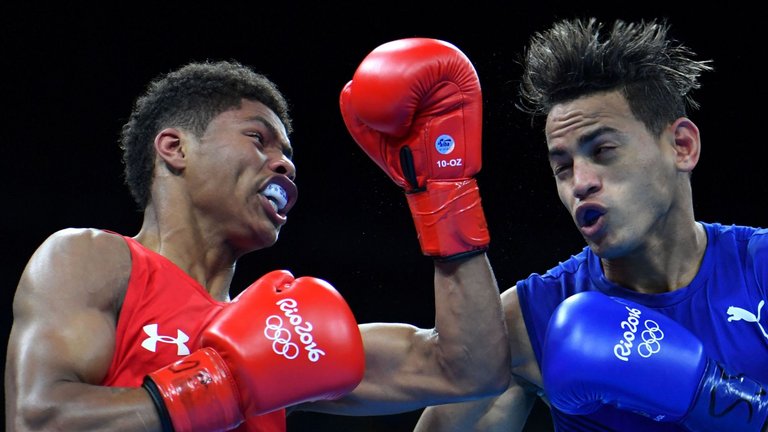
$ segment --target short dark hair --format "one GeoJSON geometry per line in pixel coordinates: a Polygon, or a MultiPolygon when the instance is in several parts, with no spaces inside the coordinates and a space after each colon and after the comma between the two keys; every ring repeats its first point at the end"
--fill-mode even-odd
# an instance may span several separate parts
{"type": "Polygon", "coordinates": [[[240,106],[243,99],[258,101],[270,108],[281,120],[288,133],[292,133],[292,124],[286,99],[270,79],[235,61],[211,61],[189,63],[176,70],[159,76],[150,82],[145,92],[136,101],[128,121],[122,128],[121,139],[125,181],[139,208],[143,210],[149,202],[155,157],[153,141],[157,133],[165,127],[181,127],[200,137],[213,118],[223,112],[240,106]]]}
{"type": "Polygon", "coordinates": [[[668,37],[669,24],[664,20],[654,20],[632,23],[616,20],[609,31],[594,18],[582,19],[568,19],[557,22],[548,30],[534,34],[524,54],[523,63],[524,71],[520,88],[521,102],[517,107],[533,115],[547,114],[554,105],[594,93],[617,90],[623,93],[633,114],[657,137],[668,123],[686,114],[686,108],[698,108],[698,104],[690,95],[691,90],[699,88],[698,78],[703,71],[711,70],[710,61],[694,61],[692,50],[668,37]]]}

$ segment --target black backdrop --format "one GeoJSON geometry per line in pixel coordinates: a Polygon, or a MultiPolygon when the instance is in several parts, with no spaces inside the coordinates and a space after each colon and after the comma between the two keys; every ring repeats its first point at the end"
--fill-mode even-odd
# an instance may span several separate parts
{"type": "MultiPolygon", "coordinates": [[[[763,226],[765,219],[764,126],[762,110],[766,94],[761,65],[765,57],[764,15],[730,1],[727,8],[700,5],[694,8],[647,3],[637,6],[620,3],[602,5],[495,2],[443,2],[294,2],[272,7],[251,2],[195,5],[191,2],[145,6],[121,3],[102,7],[68,6],[0,6],[3,118],[0,169],[3,204],[0,228],[2,292],[1,337],[6,342],[12,321],[11,302],[20,273],[33,251],[52,231],[67,227],[97,227],[135,234],[142,220],[122,182],[117,136],[135,98],[150,79],[191,60],[234,59],[251,65],[274,80],[290,100],[296,131],[292,136],[300,197],[276,246],[241,259],[234,283],[235,294],[268,270],[285,267],[297,275],[315,275],[331,281],[347,299],[360,322],[393,321],[433,326],[432,264],[420,252],[404,196],[347,136],[338,109],[338,94],[361,60],[375,46],[394,39],[417,36],[434,37],[454,43],[472,59],[480,76],[484,97],[484,166],[478,177],[493,241],[489,254],[502,290],[534,271],[540,273],[584,246],[557,198],[546,160],[541,130],[513,106],[521,68],[516,60],[528,36],[559,18],[591,14],[605,19],[669,17],[674,33],[704,58],[713,58],[716,71],[702,77],[703,87],[696,94],[703,108],[690,114],[703,134],[703,157],[693,177],[696,217],[702,220],[763,226]]],[[[400,415],[361,418],[303,414],[289,416],[290,431],[404,431],[412,429],[419,412],[400,415]]],[[[537,405],[526,430],[549,430],[546,408],[537,405]]]]}

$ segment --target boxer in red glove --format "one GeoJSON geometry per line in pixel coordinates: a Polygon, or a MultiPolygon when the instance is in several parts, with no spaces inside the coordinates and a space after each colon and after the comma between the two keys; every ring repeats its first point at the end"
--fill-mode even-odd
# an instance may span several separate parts
{"type": "MultiPolygon", "coordinates": [[[[427,406],[499,393],[507,383],[509,358],[499,296],[485,254],[487,234],[470,174],[480,168],[476,158],[467,174],[445,169],[426,174],[422,149],[415,141],[407,144],[416,163],[410,166],[420,185],[408,188],[428,255],[455,259],[435,262],[435,327],[427,330],[400,323],[355,325],[354,317],[336,291],[319,278],[294,277],[285,272],[270,273],[230,301],[231,283],[239,257],[274,244],[297,198],[290,134],[292,126],[285,99],[270,80],[235,62],[190,63],[153,81],[138,100],[121,136],[126,182],[145,218],[135,237],[98,229],[66,229],[52,235],[35,252],[19,281],[14,302],[14,321],[8,346],[6,374],[6,429],[10,431],[52,430],[189,431],[286,431],[286,412],[298,409],[358,415],[404,412],[427,406]]],[[[447,60],[462,57],[456,48],[441,43],[441,51],[392,52],[388,65],[423,63],[425,77],[447,60]]],[[[479,110],[463,121],[474,124],[474,138],[468,143],[457,127],[446,131],[453,141],[442,139],[439,150],[463,159],[479,154],[479,110]]],[[[480,101],[476,75],[468,62],[455,62],[456,68],[444,77],[474,89],[473,101],[480,101]]],[[[441,98],[428,91],[416,96],[436,108],[441,98]]],[[[412,124],[409,134],[430,128],[426,122],[412,124]]],[[[444,116],[452,125],[461,115],[455,112],[444,116]]],[[[446,83],[423,81],[437,91],[446,83]]]]}
{"type": "Polygon", "coordinates": [[[176,432],[199,430],[227,430],[239,425],[246,419],[297,403],[322,399],[335,399],[354,389],[363,378],[364,360],[362,341],[354,316],[339,293],[325,281],[308,277],[296,279],[287,271],[274,271],[255,282],[222,310],[202,332],[201,349],[162,369],[149,374],[144,384],[151,394],[168,429],[170,422],[176,432]]]}

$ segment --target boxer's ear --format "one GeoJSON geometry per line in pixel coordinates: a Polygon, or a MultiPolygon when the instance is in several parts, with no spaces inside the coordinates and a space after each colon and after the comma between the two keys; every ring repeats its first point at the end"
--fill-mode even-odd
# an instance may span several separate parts
{"type": "Polygon", "coordinates": [[[154,143],[155,150],[159,158],[163,161],[163,165],[171,171],[175,173],[181,172],[186,167],[186,155],[183,137],[183,133],[179,130],[175,128],[166,128],[159,132],[155,138],[154,143]]]}
{"type": "Polygon", "coordinates": [[[672,138],[672,144],[675,151],[675,163],[680,171],[689,172],[693,171],[699,160],[701,148],[700,134],[697,126],[689,118],[681,117],[670,125],[670,130],[672,138]]]}

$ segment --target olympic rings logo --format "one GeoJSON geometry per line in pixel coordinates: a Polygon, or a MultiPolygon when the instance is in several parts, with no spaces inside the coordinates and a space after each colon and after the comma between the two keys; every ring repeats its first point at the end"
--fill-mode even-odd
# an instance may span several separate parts
{"type": "Polygon", "coordinates": [[[641,334],[641,339],[644,341],[638,345],[637,350],[638,354],[643,358],[647,358],[654,354],[659,352],[661,348],[659,341],[664,338],[664,333],[659,326],[654,320],[646,320],[644,324],[646,329],[641,334]]]}
{"type": "Polygon", "coordinates": [[[291,331],[283,327],[283,321],[281,317],[277,315],[272,315],[266,318],[266,326],[264,330],[264,336],[273,341],[272,346],[273,350],[276,354],[281,355],[290,360],[294,359],[299,355],[300,350],[297,344],[291,342],[291,331]]]}

